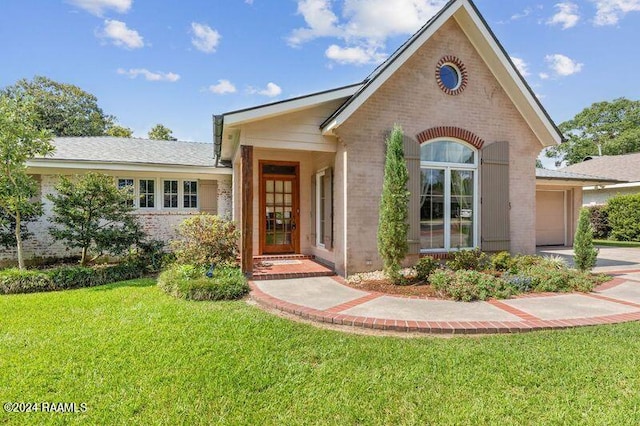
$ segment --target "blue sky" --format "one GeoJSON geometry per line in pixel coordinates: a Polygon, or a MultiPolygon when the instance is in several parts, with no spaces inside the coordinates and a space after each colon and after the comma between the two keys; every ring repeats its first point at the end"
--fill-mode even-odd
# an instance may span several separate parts
{"type": "MultiPolygon", "coordinates": [[[[153,124],[162,123],[171,128],[178,139],[211,142],[211,115],[362,81],[384,59],[443,5],[445,0],[10,0],[3,0],[0,9],[0,86],[6,86],[21,78],[43,75],[62,82],[75,84],[96,95],[103,110],[118,117],[120,124],[132,128],[135,136],[144,137],[153,124]]],[[[640,67],[640,0],[476,0],[477,6],[557,123],[570,118],[591,103],[623,96],[633,99],[640,99],[637,71],[640,67]]]]}

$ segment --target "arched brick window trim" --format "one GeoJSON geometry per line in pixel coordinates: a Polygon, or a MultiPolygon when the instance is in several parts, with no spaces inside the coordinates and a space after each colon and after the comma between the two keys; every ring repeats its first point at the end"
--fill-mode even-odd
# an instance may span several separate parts
{"type": "Polygon", "coordinates": [[[480,150],[484,144],[484,140],[473,133],[467,130],[451,126],[442,126],[436,127],[420,132],[416,137],[420,144],[432,140],[432,139],[448,137],[462,140],[470,144],[480,150]]]}

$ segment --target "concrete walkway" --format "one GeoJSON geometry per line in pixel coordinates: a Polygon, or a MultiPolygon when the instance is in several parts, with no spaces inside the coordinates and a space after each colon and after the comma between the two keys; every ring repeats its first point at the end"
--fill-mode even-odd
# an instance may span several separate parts
{"type": "Polygon", "coordinates": [[[433,333],[467,334],[506,333],[616,323],[640,320],[640,268],[636,265],[637,269],[623,271],[615,274],[615,279],[599,287],[592,293],[557,294],[553,293],[524,295],[514,299],[467,303],[425,298],[405,297],[358,290],[346,286],[340,277],[322,277],[251,282],[252,298],[262,305],[281,310],[311,320],[328,323],[385,330],[433,333]]]}
{"type": "MultiPolygon", "coordinates": [[[[632,270],[640,269],[640,248],[630,248],[608,247],[599,247],[597,263],[594,272],[604,272],[632,270]]],[[[538,247],[537,253],[540,255],[555,255],[564,258],[573,267],[573,248],[569,247],[552,247],[538,247]]]]}

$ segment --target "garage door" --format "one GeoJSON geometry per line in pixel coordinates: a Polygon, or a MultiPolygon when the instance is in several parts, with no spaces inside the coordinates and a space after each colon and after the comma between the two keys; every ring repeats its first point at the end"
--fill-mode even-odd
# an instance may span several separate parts
{"type": "Polygon", "coordinates": [[[551,245],[565,245],[565,226],[564,191],[536,191],[536,243],[538,246],[551,245]]]}

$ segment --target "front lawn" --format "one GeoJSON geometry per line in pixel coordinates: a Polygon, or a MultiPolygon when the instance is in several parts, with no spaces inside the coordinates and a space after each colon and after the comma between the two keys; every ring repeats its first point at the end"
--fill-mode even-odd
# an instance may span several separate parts
{"type": "Polygon", "coordinates": [[[619,247],[640,247],[640,242],[632,241],[626,241],[604,240],[600,239],[596,240],[594,238],[594,245],[598,246],[619,247]]]}
{"type": "Polygon", "coordinates": [[[640,323],[557,331],[482,337],[442,338],[402,338],[352,335],[293,322],[249,306],[244,302],[190,302],[169,297],[148,279],[62,292],[0,296],[0,402],[86,402],[88,410],[81,414],[27,413],[0,413],[0,424],[70,423],[77,424],[419,424],[640,424],[640,323]]]}

